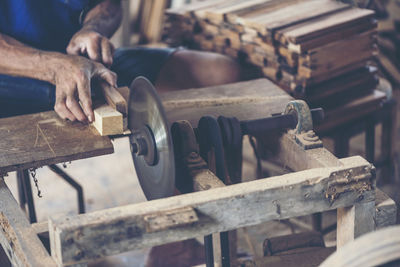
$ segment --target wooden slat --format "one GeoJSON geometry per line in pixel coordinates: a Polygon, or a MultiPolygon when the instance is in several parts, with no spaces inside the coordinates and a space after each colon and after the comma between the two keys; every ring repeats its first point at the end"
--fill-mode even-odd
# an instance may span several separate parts
{"type": "Polygon", "coordinates": [[[360,157],[353,157],[342,161],[344,167],[337,167],[308,170],[276,177],[249,182],[193,193],[121,207],[60,219],[50,219],[50,235],[52,250],[52,255],[58,263],[71,264],[121,252],[136,249],[167,243],[234,229],[276,219],[282,219],[309,214],[365,202],[374,201],[373,179],[371,172],[371,165],[360,157]],[[146,233],[143,217],[159,212],[190,207],[196,211],[199,221],[190,226],[171,229],[154,233],[146,233]]]}
{"type": "MultiPolygon", "coordinates": [[[[103,82],[101,87],[106,101],[110,106],[120,112],[125,116],[127,115],[128,111],[127,106],[127,102],[125,99],[117,89],[111,86],[106,82],[103,82]]],[[[120,90],[124,90],[126,89],[122,89],[120,90]]]]}
{"type": "Polygon", "coordinates": [[[300,24],[285,29],[280,32],[285,38],[287,40],[295,44],[309,40],[328,33],[334,31],[341,31],[350,26],[360,24],[360,19],[362,23],[367,19],[371,19],[374,15],[374,11],[370,10],[354,8],[325,16],[300,24]]]}
{"type": "Polygon", "coordinates": [[[372,93],[366,96],[329,111],[325,113],[325,119],[323,124],[316,126],[316,132],[326,132],[338,125],[343,125],[343,124],[371,113],[379,108],[382,103],[386,98],[386,94],[375,89],[372,93]]]}
{"type": "Polygon", "coordinates": [[[20,267],[55,267],[56,263],[50,256],[36,234],[35,230],[33,229],[8,188],[3,179],[0,179],[0,242],[12,265],[20,267]]]}
{"type": "Polygon", "coordinates": [[[375,209],[376,207],[376,213],[375,217],[376,227],[378,229],[397,224],[396,223],[397,213],[397,206],[394,200],[392,199],[382,191],[378,188],[376,190],[376,201],[375,199],[376,204],[375,209]]]}
{"type": "Polygon", "coordinates": [[[113,153],[113,147],[109,138],[100,136],[95,129],[90,126],[78,122],[72,123],[60,119],[54,111],[47,112],[0,119],[0,172],[7,172],[14,171],[20,168],[24,169],[58,163],[113,153]]]}
{"type": "Polygon", "coordinates": [[[299,58],[299,67],[298,71],[300,76],[308,78],[339,69],[352,64],[361,60],[365,61],[374,55],[374,43],[376,31],[373,30],[368,32],[360,34],[348,39],[331,43],[315,49],[309,50],[307,54],[299,58]]]}
{"type": "Polygon", "coordinates": [[[265,78],[256,80],[226,85],[196,89],[191,89],[183,91],[166,93],[160,95],[169,121],[172,122],[179,120],[188,120],[196,128],[199,119],[203,116],[207,115],[232,117],[236,117],[241,120],[257,119],[267,117],[275,113],[282,113],[285,109],[287,103],[293,99],[281,89],[265,78]]]}
{"type": "Polygon", "coordinates": [[[329,248],[318,248],[300,249],[294,250],[289,254],[278,255],[265,257],[255,260],[255,266],[282,267],[282,266],[289,267],[301,267],[318,266],[322,262],[330,255],[336,250],[333,246],[329,248]]]}
{"type": "Polygon", "coordinates": [[[249,22],[249,25],[259,28],[261,27],[258,25],[263,25],[271,35],[273,31],[312,19],[317,17],[336,12],[349,8],[351,6],[336,1],[326,0],[308,0],[310,1],[303,2],[285,7],[269,13],[256,16],[252,17],[247,16],[245,19],[249,22]]]}
{"type": "Polygon", "coordinates": [[[317,148],[305,150],[297,144],[297,143],[294,139],[294,135],[289,133],[283,135],[276,144],[278,146],[278,150],[276,156],[284,166],[289,168],[294,171],[299,171],[313,168],[334,167],[341,166],[342,164],[334,155],[324,148],[317,148]]]}
{"type": "Polygon", "coordinates": [[[345,29],[334,31],[330,33],[319,36],[309,40],[304,41],[298,44],[295,44],[291,42],[287,43],[283,36],[281,42],[285,43],[290,51],[295,52],[299,54],[305,54],[308,50],[322,46],[339,40],[343,40],[351,37],[358,34],[375,29],[377,25],[376,21],[366,23],[362,22],[350,27],[346,27],[345,29]]]}
{"type": "Polygon", "coordinates": [[[366,233],[374,231],[375,229],[374,219],[375,215],[375,203],[376,202],[372,201],[367,203],[356,203],[355,205],[348,207],[342,207],[337,210],[337,248],[339,249],[356,238],[366,233]]]}

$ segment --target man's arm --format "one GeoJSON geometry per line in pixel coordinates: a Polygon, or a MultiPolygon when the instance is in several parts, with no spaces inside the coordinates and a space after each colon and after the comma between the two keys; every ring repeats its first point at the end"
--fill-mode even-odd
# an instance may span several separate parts
{"type": "Polygon", "coordinates": [[[105,80],[111,85],[115,86],[116,82],[116,75],[101,64],[87,59],[83,57],[67,55],[60,53],[43,51],[27,46],[11,37],[0,33],[0,69],[0,73],[11,75],[34,78],[50,82],[56,86],[56,101],[54,109],[60,117],[74,121],[77,119],[81,121],[93,121],[94,117],[90,92],[90,80],[93,78],[99,78],[105,80]],[[82,103],[82,109],[78,101],[82,103]]]}
{"type": "Polygon", "coordinates": [[[121,0],[104,0],[89,11],[86,16],[83,23],[82,29],[73,36],[67,48],[67,53],[73,55],[81,55],[86,56],[90,59],[104,64],[107,66],[111,66],[113,58],[114,49],[109,39],[113,35],[120,25],[122,18],[121,0]]]}

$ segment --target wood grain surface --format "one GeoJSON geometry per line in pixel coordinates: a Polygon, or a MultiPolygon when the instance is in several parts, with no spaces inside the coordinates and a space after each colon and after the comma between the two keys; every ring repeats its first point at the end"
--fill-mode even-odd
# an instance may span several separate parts
{"type": "Polygon", "coordinates": [[[113,147],[109,137],[101,137],[95,129],[91,126],[76,122],[73,123],[61,120],[54,111],[47,112],[0,119],[0,173],[4,173],[21,169],[37,167],[91,157],[113,153],[113,147]]]}

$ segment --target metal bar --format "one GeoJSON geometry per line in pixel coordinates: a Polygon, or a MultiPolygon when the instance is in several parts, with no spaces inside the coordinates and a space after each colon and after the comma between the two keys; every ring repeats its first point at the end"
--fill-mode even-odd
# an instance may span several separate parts
{"type": "Polygon", "coordinates": [[[22,183],[22,185],[24,193],[24,197],[28,206],[28,212],[30,223],[35,223],[37,222],[37,218],[35,209],[33,196],[32,189],[30,181],[30,177],[29,172],[28,170],[20,170],[20,175],[22,183]]]}
{"type": "MultiPolygon", "coordinates": [[[[266,133],[272,130],[294,129],[298,123],[298,119],[296,113],[289,113],[291,114],[277,115],[266,118],[254,120],[242,121],[240,123],[243,135],[255,135],[255,136],[266,133]]],[[[323,121],[324,117],[324,112],[322,108],[318,108],[310,110],[314,124],[318,124],[323,121]]]]}
{"type": "Polygon", "coordinates": [[[227,232],[222,232],[220,233],[221,247],[221,255],[222,267],[230,267],[230,261],[229,236],[229,232],[225,231],[227,232]]]}
{"type": "Polygon", "coordinates": [[[86,213],[85,212],[85,207],[83,190],[82,186],[66,173],[60,168],[56,165],[49,165],[50,170],[51,170],[58,175],[69,184],[77,191],[78,203],[78,209],[80,214],[86,213]]]}
{"type": "Polygon", "coordinates": [[[19,204],[21,209],[26,212],[26,204],[25,193],[23,183],[23,174],[21,170],[18,170],[17,173],[17,182],[18,194],[19,204]]]}
{"type": "Polygon", "coordinates": [[[208,236],[204,236],[205,255],[205,257],[206,267],[214,267],[214,263],[213,246],[213,242],[212,235],[206,235],[208,236]]]}
{"type": "Polygon", "coordinates": [[[316,213],[312,215],[312,226],[314,231],[321,232],[322,230],[322,213],[316,213]]]}

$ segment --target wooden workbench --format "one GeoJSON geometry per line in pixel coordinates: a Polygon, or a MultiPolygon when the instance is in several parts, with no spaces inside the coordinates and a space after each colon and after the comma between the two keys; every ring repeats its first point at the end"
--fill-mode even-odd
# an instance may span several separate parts
{"type": "MultiPolygon", "coordinates": [[[[281,149],[278,156],[292,169],[301,172],[234,185],[157,200],[63,218],[50,218],[44,230],[51,236],[51,257],[37,237],[38,231],[30,225],[2,179],[0,181],[0,242],[14,266],[64,266],[82,264],[100,257],[117,254],[133,249],[148,247],[251,225],[334,209],[338,209],[340,246],[361,234],[372,230],[375,211],[375,194],[373,166],[360,157],[339,160],[323,148],[303,150],[298,147],[288,133],[279,142],[281,149]],[[164,220],[163,227],[153,227],[152,221],[164,220]],[[189,215],[194,219],[188,224],[182,215],[189,215]],[[168,221],[171,216],[175,221],[168,221]]],[[[93,128],[77,123],[70,123],[60,120],[53,111],[0,120],[0,172],[7,172],[112,153],[113,147],[108,137],[100,137],[93,128]]],[[[170,93],[161,96],[170,122],[187,118],[195,127],[200,117],[206,115],[221,115],[243,119],[256,119],[283,112],[287,104],[292,98],[268,80],[261,79],[236,84],[170,93]]],[[[218,179],[208,172],[204,172],[209,174],[209,178],[218,179]]]]}
{"type": "Polygon", "coordinates": [[[52,164],[70,161],[113,153],[113,147],[109,138],[100,136],[96,130],[91,126],[76,122],[76,123],[61,120],[53,110],[47,112],[39,113],[0,119],[0,173],[5,173],[21,169],[35,168],[52,164]]]}

